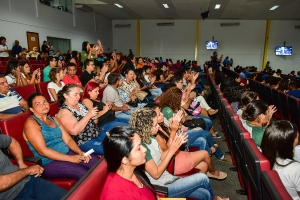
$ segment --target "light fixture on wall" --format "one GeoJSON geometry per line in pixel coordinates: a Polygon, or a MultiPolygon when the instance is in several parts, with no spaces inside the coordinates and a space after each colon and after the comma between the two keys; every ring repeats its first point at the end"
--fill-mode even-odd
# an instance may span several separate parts
{"type": "Polygon", "coordinates": [[[235,26],[239,26],[241,24],[238,22],[236,23],[221,23],[220,26],[223,27],[235,26]]]}
{"type": "Polygon", "coordinates": [[[93,11],[91,7],[81,4],[75,4],[75,8],[76,8],[84,12],[89,12],[93,11]]]}
{"type": "Polygon", "coordinates": [[[113,4],[119,8],[123,8],[123,6],[119,5],[121,4],[115,3],[113,4]]]}
{"type": "Polygon", "coordinates": [[[280,5],[276,5],[272,7],[268,10],[274,10],[278,8],[279,6],[280,5]]]}
{"type": "Polygon", "coordinates": [[[127,28],[131,27],[131,24],[115,24],[114,27],[117,28],[127,28]]]}
{"type": "Polygon", "coordinates": [[[174,22],[170,22],[168,23],[157,23],[157,26],[174,26],[174,22]]]}
{"type": "Polygon", "coordinates": [[[169,8],[168,4],[163,4],[164,8],[169,8]]]}
{"type": "Polygon", "coordinates": [[[296,29],[300,29],[300,25],[295,25],[294,28],[296,29]]]}

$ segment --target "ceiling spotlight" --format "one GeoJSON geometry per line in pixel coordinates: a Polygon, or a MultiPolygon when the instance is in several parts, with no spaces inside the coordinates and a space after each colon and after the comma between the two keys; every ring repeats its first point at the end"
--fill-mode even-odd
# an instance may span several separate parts
{"type": "Polygon", "coordinates": [[[219,9],[221,5],[222,4],[216,4],[215,7],[215,9],[219,9]]]}
{"type": "Polygon", "coordinates": [[[115,3],[113,4],[119,8],[123,8],[123,6],[119,5],[121,4],[115,3]]]}
{"type": "Polygon", "coordinates": [[[169,8],[168,4],[163,4],[164,8],[169,8]]]}
{"type": "Polygon", "coordinates": [[[280,5],[276,5],[272,7],[268,10],[274,10],[278,8],[279,6],[280,5]]]}

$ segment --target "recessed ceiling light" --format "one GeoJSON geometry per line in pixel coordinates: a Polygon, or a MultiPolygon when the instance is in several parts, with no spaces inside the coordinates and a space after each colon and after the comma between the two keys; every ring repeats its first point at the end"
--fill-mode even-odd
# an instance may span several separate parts
{"type": "Polygon", "coordinates": [[[123,8],[123,6],[119,5],[121,4],[115,3],[113,4],[119,8],[123,8]]]}
{"type": "Polygon", "coordinates": [[[222,4],[216,4],[215,7],[215,9],[219,9],[221,5],[222,4]]]}
{"type": "Polygon", "coordinates": [[[168,4],[163,4],[164,8],[169,8],[168,4]]]}
{"type": "Polygon", "coordinates": [[[276,5],[272,7],[268,10],[274,10],[278,8],[279,6],[280,5],[276,5]]]}

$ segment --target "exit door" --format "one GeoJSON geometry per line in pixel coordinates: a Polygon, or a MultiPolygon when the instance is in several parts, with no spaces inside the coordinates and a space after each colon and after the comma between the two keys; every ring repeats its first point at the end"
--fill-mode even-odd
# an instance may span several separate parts
{"type": "Polygon", "coordinates": [[[26,32],[27,36],[28,50],[31,51],[33,50],[33,47],[37,47],[39,52],[40,50],[39,37],[39,33],[31,32],[26,32]]]}
{"type": "Polygon", "coordinates": [[[70,46],[71,40],[69,39],[61,38],[51,37],[47,37],[47,41],[50,42],[52,42],[52,45],[54,49],[54,53],[55,55],[57,51],[60,50],[62,54],[67,53],[71,48],[71,44],[70,46]]]}

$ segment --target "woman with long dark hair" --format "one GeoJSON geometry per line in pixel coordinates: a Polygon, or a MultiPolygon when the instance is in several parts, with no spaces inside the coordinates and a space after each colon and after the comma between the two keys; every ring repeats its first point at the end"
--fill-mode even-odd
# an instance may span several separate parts
{"type": "Polygon", "coordinates": [[[80,63],[79,62],[78,54],[79,56],[78,51],[72,51],[71,57],[69,62],[71,62],[75,64],[77,69],[77,66],[78,68],[80,63]]]}
{"type": "Polygon", "coordinates": [[[107,162],[108,168],[108,173],[109,173],[102,191],[101,198],[103,200],[112,199],[112,195],[114,199],[122,199],[126,196],[126,199],[137,200],[152,200],[159,199],[156,194],[155,190],[143,172],[139,169],[137,167],[144,164],[146,161],[146,148],[142,146],[141,138],[139,136],[135,131],[135,130],[129,127],[115,127],[103,141],[104,150],[104,154],[107,162]]]}
{"type": "Polygon", "coordinates": [[[271,168],[277,171],[280,178],[283,184],[292,198],[295,199],[299,199],[300,189],[300,163],[293,159],[294,153],[294,149],[298,143],[299,134],[298,129],[296,125],[288,121],[284,120],[279,120],[271,123],[266,129],[263,136],[261,145],[262,153],[267,157],[270,162],[271,168]]]}
{"type": "Polygon", "coordinates": [[[24,82],[23,85],[30,84],[40,83],[41,77],[41,75],[40,68],[39,68],[35,70],[34,70],[32,74],[30,72],[30,68],[29,64],[25,61],[26,62],[21,62],[19,63],[20,69],[21,72],[23,77],[24,77],[27,82],[24,82]]]}

